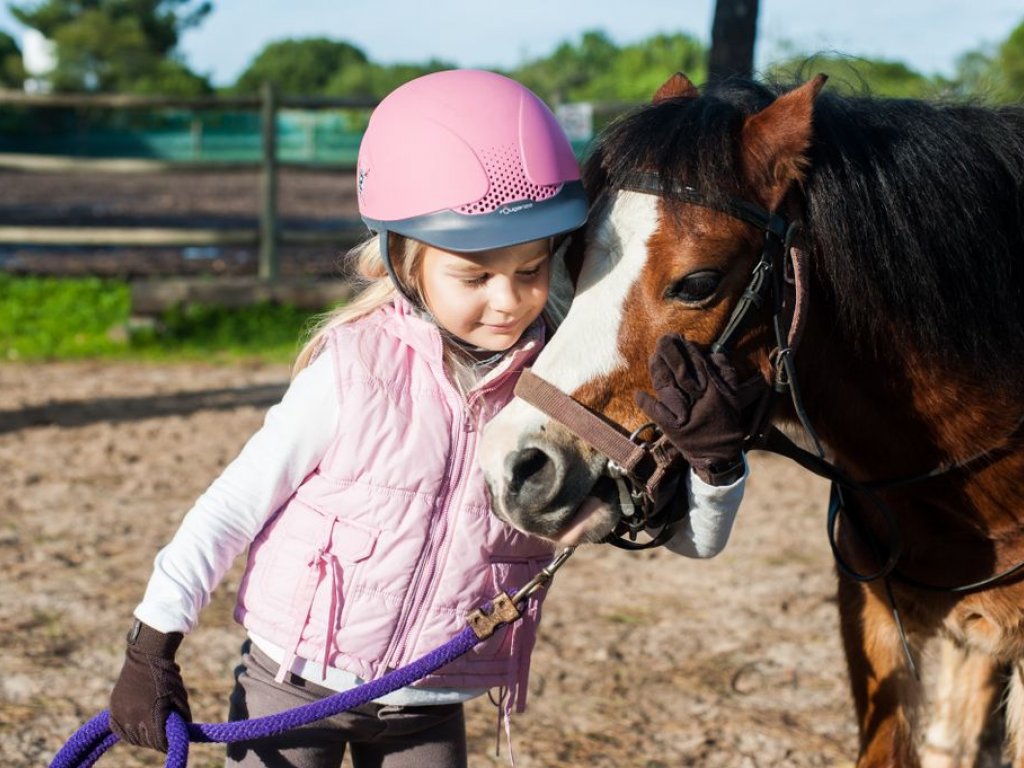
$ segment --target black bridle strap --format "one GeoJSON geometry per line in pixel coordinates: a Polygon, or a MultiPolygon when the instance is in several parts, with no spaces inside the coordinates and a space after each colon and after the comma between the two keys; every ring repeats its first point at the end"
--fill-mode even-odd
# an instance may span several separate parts
{"type": "Polygon", "coordinates": [[[744,200],[728,197],[720,199],[714,198],[692,187],[675,182],[666,182],[655,172],[636,171],[624,175],[614,186],[619,189],[670,198],[681,202],[688,203],[715,210],[751,224],[779,238],[785,238],[789,224],[785,219],[757,205],[744,200]]]}
{"type": "Polygon", "coordinates": [[[653,172],[636,171],[624,175],[617,187],[622,190],[663,197],[717,211],[757,227],[765,233],[765,240],[760,259],[754,267],[747,287],[735,306],[725,327],[712,346],[712,352],[721,352],[728,349],[733,338],[741,329],[753,311],[762,308],[767,301],[774,300],[772,314],[777,320],[782,312],[782,284],[785,261],[789,254],[798,227],[784,218],[753,203],[732,197],[714,198],[692,187],[663,179],[653,172]]]}

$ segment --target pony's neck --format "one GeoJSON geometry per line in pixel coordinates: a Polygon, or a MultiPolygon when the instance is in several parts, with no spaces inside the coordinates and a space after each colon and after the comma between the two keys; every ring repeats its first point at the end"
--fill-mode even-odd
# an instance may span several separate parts
{"type": "Polygon", "coordinates": [[[1011,433],[1020,417],[1022,404],[1018,395],[988,391],[963,375],[929,362],[912,350],[887,350],[882,335],[872,351],[866,351],[866,345],[853,346],[838,330],[835,318],[817,317],[808,323],[808,330],[795,358],[804,404],[820,437],[839,459],[863,480],[920,474],[946,462],[962,460],[999,443],[1002,436],[1011,433]]]}

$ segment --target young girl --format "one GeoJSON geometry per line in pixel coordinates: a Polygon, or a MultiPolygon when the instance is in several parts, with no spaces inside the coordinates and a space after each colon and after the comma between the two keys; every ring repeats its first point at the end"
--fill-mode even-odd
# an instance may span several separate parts
{"type": "MultiPolygon", "coordinates": [[[[229,711],[233,720],[276,713],[349,688],[406,664],[463,630],[467,614],[499,592],[520,586],[551,560],[551,544],[518,533],[491,514],[484,482],[474,459],[480,427],[511,398],[517,376],[537,353],[545,337],[553,240],[585,223],[586,203],[572,149],[550,111],[533,93],[511,80],[488,72],[459,70],[430,74],[405,84],[382,101],[371,117],[358,158],[358,200],[363,219],[379,234],[357,250],[359,270],[370,282],[356,300],[327,318],[297,358],[292,385],[239,455],[196,503],[160,554],[129,636],[124,666],[110,699],[111,727],[125,741],[166,751],[163,722],[172,708],[190,718],[187,695],[173,654],[235,558],[249,548],[234,616],[248,631],[229,711]]],[[[229,746],[227,766],[339,766],[348,747],[355,766],[466,766],[463,703],[496,687],[508,688],[509,705],[521,710],[540,611],[540,599],[531,601],[524,618],[425,680],[358,709],[277,737],[229,746]]]]}

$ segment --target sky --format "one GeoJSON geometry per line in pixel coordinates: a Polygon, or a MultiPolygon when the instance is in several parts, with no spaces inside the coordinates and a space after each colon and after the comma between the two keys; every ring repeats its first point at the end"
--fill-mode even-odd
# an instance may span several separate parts
{"type": "MultiPolygon", "coordinates": [[[[601,29],[618,45],[636,42],[658,33],[687,32],[708,43],[715,0],[515,0],[501,3],[446,0],[214,0],[214,10],[201,26],[184,34],[180,48],[189,66],[219,85],[231,84],[266,43],[286,38],[320,36],[344,40],[362,49],[372,61],[382,64],[406,62],[419,63],[434,57],[464,67],[513,68],[529,59],[547,56],[561,41],[578,41],[583,31],[601,29]]],[[[779,56],[788,44],[801,53],[825,51],[902,61],[923,74],[953,74],[957,57],[967,51],[1001,43],[1024,18],[1023,0],[760,0],[756,62],[759,67],[779,56]]],[[[20,38],[22,28],[0,4],[0,29],[20,38]]]]}

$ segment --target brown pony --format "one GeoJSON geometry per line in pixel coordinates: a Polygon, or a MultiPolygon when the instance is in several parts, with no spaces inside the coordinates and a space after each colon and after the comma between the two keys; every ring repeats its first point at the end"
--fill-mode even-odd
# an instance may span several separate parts
{"type": "MultiPolygon", "coordinates": [[[[822,90],[824,76],[789,90],[730,79],[699,91],[678,74],[646,106],[606,130],[585,167],[592,216],[566,257],[577,291],[567,317],[537,361],[533,372],[627,435],[647,420],[632,399],[636,389],[650,389],[646,362],[660,335],[673,332],[729,350],[742,375],[761,372],[779,394],[752,421],[752,445],[781,451],[833,480],[830,534],[837,562],[841,626],[861,738],[859,767],[920,765],[914,715],[919,689],[915,668],[924,640],[937,635],[950,642],[947,688],[960,694],[947,699],[928,741],[952,766],[970,759],[987,712],[996,702],[994,674],[999,664],[1012,665],[1007,718],[1014,767],[1024,767],[1024,529],[1024,110],[844,96],[822,90]],[[772,425],[783,425],[807,450],[789,444],[772,425]]],[[[605,455],[535,406],[517,398],[486,430],[481,455],[497,514],[521,529],[562,542],[601,541],[620,523],[623,510],[607,491],[608,477],[623,473],[605,455]]]]}

